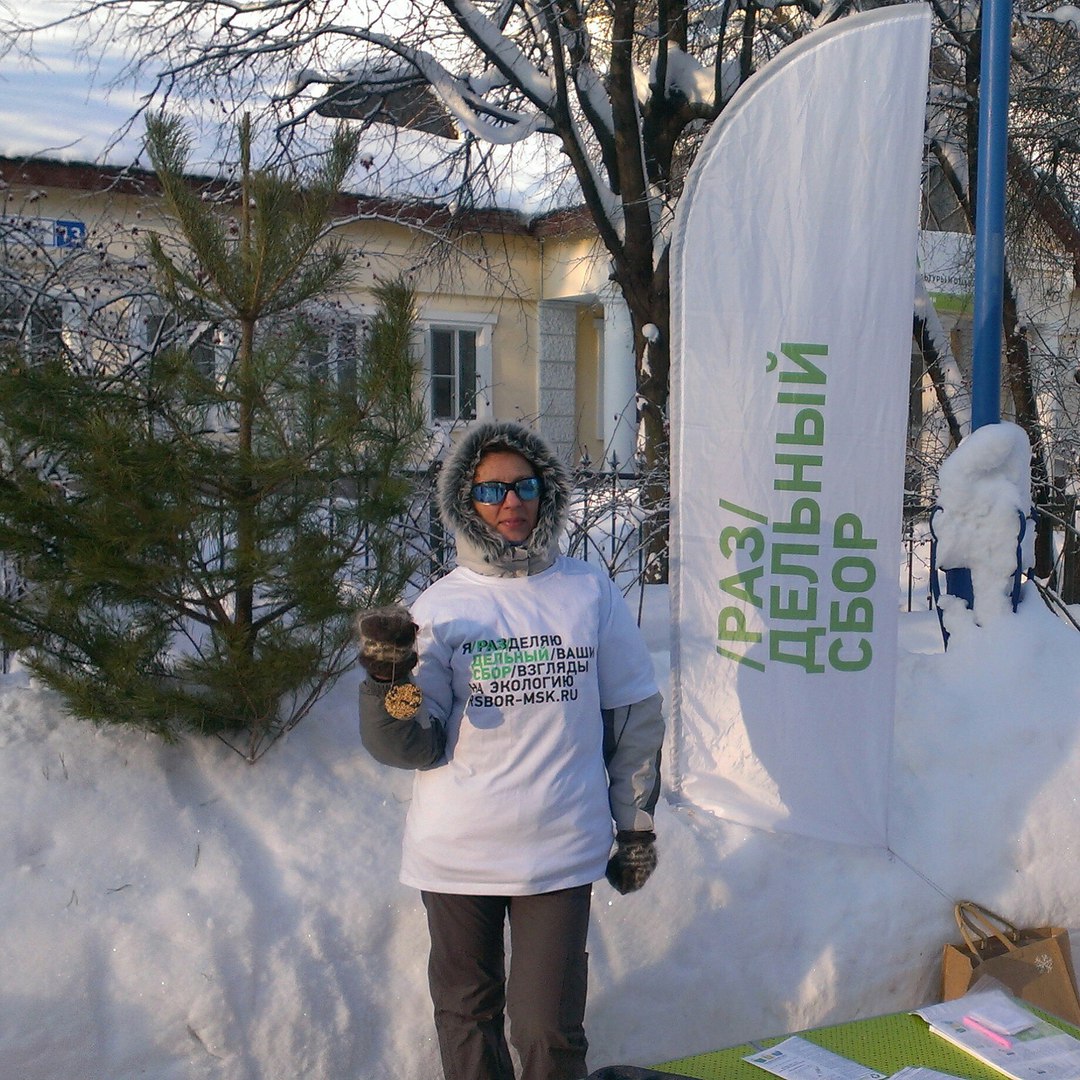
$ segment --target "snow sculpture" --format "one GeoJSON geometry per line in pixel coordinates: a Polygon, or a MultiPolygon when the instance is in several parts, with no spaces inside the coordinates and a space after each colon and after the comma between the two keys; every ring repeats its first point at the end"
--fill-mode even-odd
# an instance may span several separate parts
{"type": "MultiPolygon", "coordinates": [[[[971,595],[942,595],[939,606],[947,636],[949,623],[971,622],[980,626],[1014,610],[1019,600],[1019,575],[1032,567],[1034,559],[1034,534],[1028,519],[1031,507],[1030,444],[1026,433],[1015,424],[1003,422],[984,426],[969,434],[941,467],[938,478],[940,511],[934,517],[938,565],[945,571],[969,570],[971,595]]],[[[951,587],[953,594],[962,591],[951,587]]]]}

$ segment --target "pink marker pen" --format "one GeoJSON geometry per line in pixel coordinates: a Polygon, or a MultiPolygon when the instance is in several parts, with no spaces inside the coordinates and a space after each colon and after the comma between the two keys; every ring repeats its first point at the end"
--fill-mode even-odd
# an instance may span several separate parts
{"type": "Polygon", "coordinates": [[[986,1037],[999,1046],[1005,1049],[1011,1049],[1012,1044],[1009,1039],[969,1016],[962,1017],[962,1023],[986,1037]]]}

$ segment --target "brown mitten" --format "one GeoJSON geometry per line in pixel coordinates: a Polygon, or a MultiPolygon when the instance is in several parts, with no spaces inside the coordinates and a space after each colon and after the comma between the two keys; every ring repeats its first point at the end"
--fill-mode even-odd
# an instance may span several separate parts
{"type": "Polygon", "coordinates": [[[392,605],[360,613],[357,623],[359,638],[359,662],[373,679],[384,682],[406,680],[418,661],[416,649],[416,636],[418,628],[412,619],[408,609],[401,605],[392,605]]]}

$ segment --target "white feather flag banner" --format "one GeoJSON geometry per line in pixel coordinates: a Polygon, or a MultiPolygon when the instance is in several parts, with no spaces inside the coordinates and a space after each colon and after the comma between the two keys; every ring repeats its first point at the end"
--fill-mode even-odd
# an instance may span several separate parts
{"type": "Polygon", "coordinates": [[[743,86],[707,136],[680,204],[673,243],[673,436],[672,539],[674,787],[679,798],[735,822],[842,842],[884,847],[895,681],[899,559],[922,143],[929,55],[930,13],[924,5],[904,5],[850,16],[790,47],[743,86]]]}

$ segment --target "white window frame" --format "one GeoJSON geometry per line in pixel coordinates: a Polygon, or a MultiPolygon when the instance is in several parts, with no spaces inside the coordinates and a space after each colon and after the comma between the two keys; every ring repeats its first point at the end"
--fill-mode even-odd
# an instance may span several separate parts
{"type": "MultiPolygon", "coordinates": [[[[191,349],[199,344],[201,339],[210,335],[204,343],[210,346],[213,371],[200,364],[200,370],[209,378],[220,380],[228,360],[228,350],[223,329],[208,320],[184,320],[176,319],[176,338],[179,342],[182,335],[184,346],[191,349]]],[[[175,315],[161,300],[146,299],[139,302],[136,308],[130,337],[137,359],[149,359],[152,354],[153,341],[150,332],[150,320],[164,320],[175,315]]],[[[168,341],[159,344],[159,348],[167,347],[168,341]]]]}
{"type": "MultiPolygon", "coordinates": [[[[493,355],[492,342],[493,330],[499,319],[495,313],[455,312],[438,309],[428,309],[423,311],[417,325],[418,332],[423,336],[419,352],[423,359],[424,397],[426,412],[431,427],[448,428],[463,424],[467,425],[492,418],[493,355]],[[475,364],[476,368],[475,417],[469,420],[462,420],[452,417],[434,417],[432,379],[433,375],[432,334],[433,330],[470,331],[475,333],[475,364]]],[[[460,399],[460,385],[457,389],[460,399]]]]}
{"type": "Polygon", "coordinates": [[[305,351],[302,356],[312,378],[321,378],[328,384],[357,393],[364,345],[366,315],[361,312],[350,313],[307,310],[301,314],[313,324],[312,329],[326,340],[325,361],[317,366],[311,362],[315,356],[315,352],[305,351]],[[325,321],[325,331],[322,325],[325,321]]]}
{"type": "Polygon", "coordinates": [[[30,360],[49,351],[45,343],[45,336],[52,333],[59,344],[75,355],[79,354],[78,332],[83,323],[81,311],[76,301],[47,291],[41,292],[15,284],[3,283],[0,287],[18,309],[13,319],[9,313],[0,326],[0,341],[16,341],[20,352],[30,360]],[[50,318],[44,319],[46,304],[57,317],[55,322],[50,318]]]}

